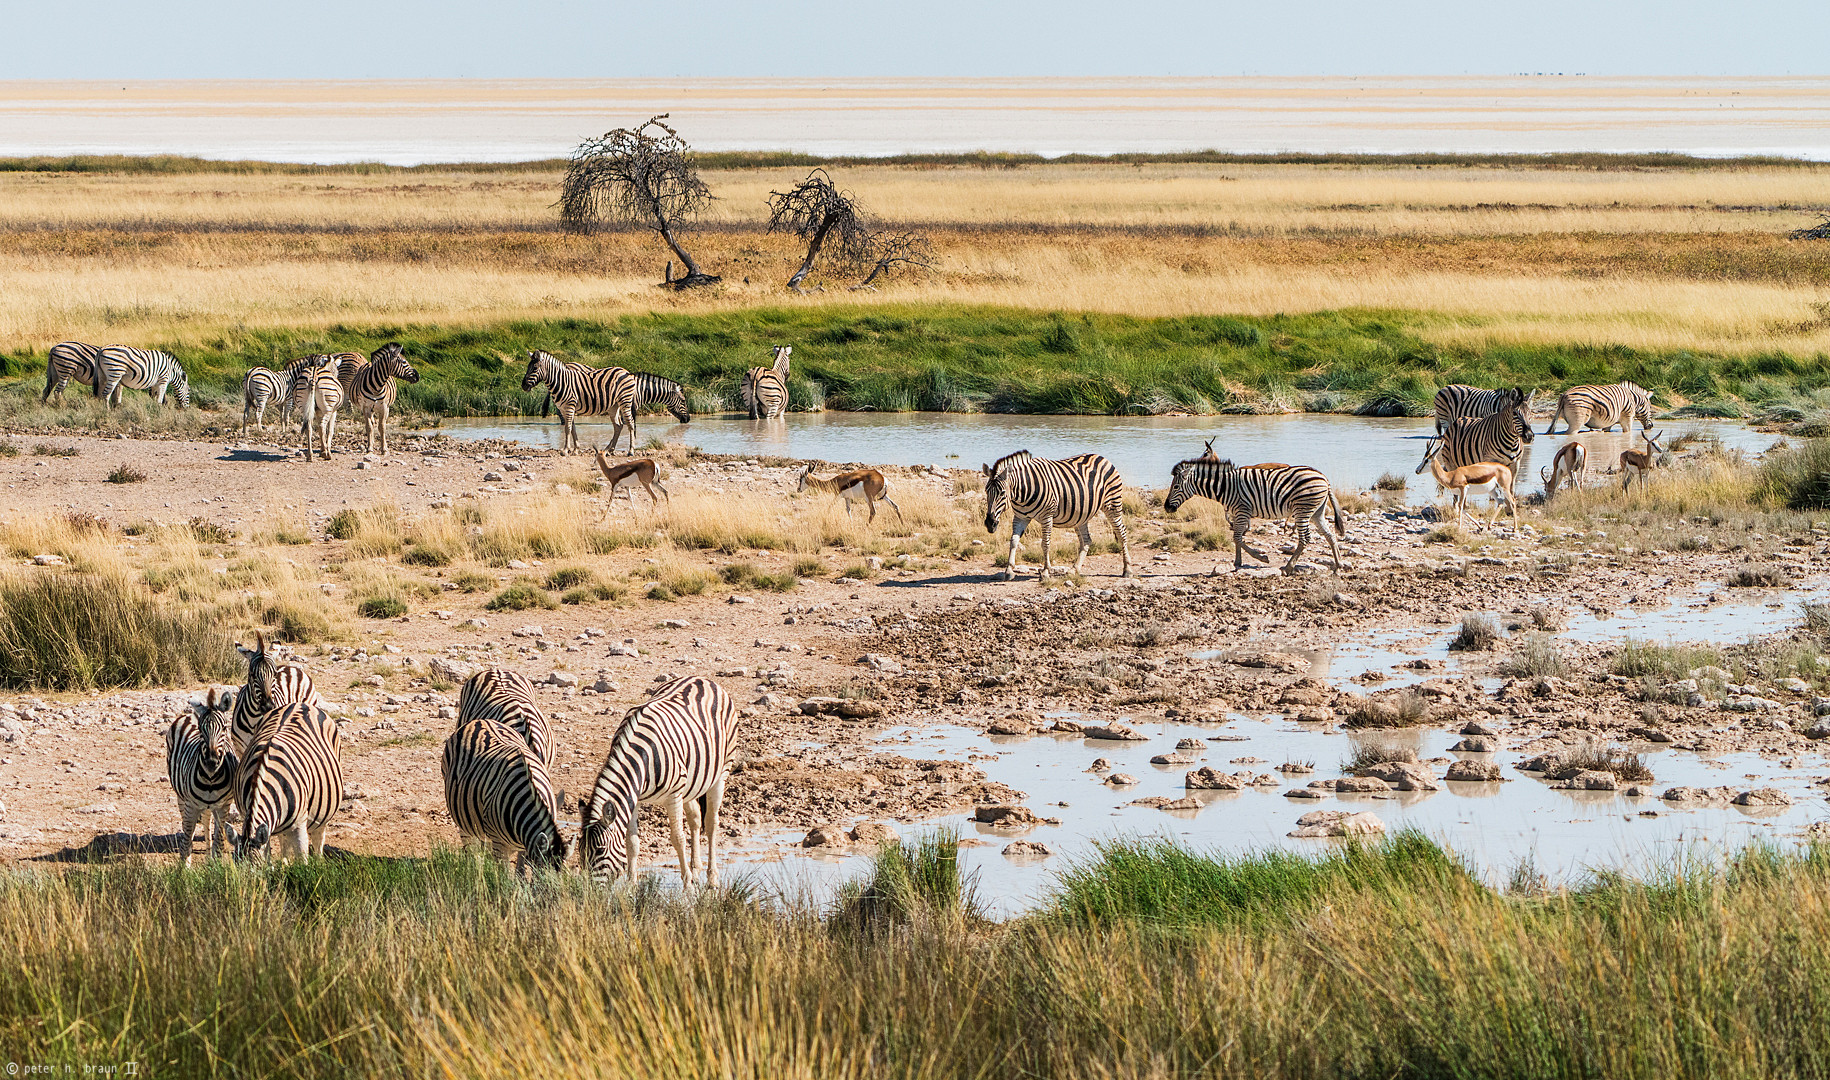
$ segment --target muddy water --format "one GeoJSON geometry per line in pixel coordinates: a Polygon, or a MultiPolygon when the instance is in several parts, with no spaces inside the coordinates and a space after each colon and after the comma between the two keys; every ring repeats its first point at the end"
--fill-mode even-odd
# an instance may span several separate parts
{"type": "MultiPolygon", "coordinates": [[[[837,462],[974,468],[1020,448],[1051,459],[1094,451],[1110,458],[1130,485],[1163,487],[1175,462],[1202,454],[1204,440],[1214,439],[1215,453],[1241,464],[1268,461],[1315,465],[1339,487],[1364,490],[1386,471],[1407,477],[1411,501],[1433,499],[1435,483],[1413,474],[1435,424],[1426,418],[1370,418],[1320,414],[1271,416],[1138,417],[828,412],[790,415],[785,421],[766,423],[729,415],[698,417],[689,425],[666,424],[644,417],[640,438],[660,437],[714,453],[823,459],[837,462]]],[[[558,422],[526,418],[451,418],[440,429],[458,437],[495,437],[557,449],[560,433],[558,422]]],[[[1733,421],[1671,421],[1666,432],[1704,431],[1752,454],[1768,448],[1776,438],[1733,421]]],[[[1624,434],[1589,432],[1582,437],[1590,453],[1590,483],[1603,482],[1596,474],[1632,444],[1624,434]]],[[[1566,439],[1540,436],[1528,449],[1518,487],[1522,493],[1538,486],[1538,464],[1547,464],[1566,439]]],[[[580,422],[580,439],[602,443],[611,433],[607,424],[580,422]]]]}

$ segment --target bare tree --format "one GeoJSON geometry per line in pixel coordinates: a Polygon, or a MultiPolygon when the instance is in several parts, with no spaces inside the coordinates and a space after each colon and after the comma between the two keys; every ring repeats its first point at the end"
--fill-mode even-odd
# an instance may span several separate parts
{"type": "Polygon", "coordinates": [[[697,172],[689,146],[665,121],[669,114],[660,114],[634,129],[617,129],[582,143],[572,153],[559,204],[563,226],[570,232],[591,233],[607,219],[636,224],[656,231],[685,267],[685,277],[673,278],[670,263],[666,283],[676,289],[716,283],[720,276],[705,273],[682,246],[678,235],[713,197],[697,172]]]}
{"type": "Polygon", "coordinates": [[[933,270],[939,258],[934,255],[931,243],[924,235],[908,232],[874,234],[868,238],[866,255],[859,261],[872,267],[865,280],[851,287],[852,291],[875,288],[873,282],[900,266],[923,271],[933,270]]]}
{"type": "Polygon", "coordinates": [[[826,244],[832,241],[834,257],[848,268],[864,261],[870,239],[854,196],[838,189],[825,169],[814,169],[806,178],[786,192],[772,192],[768,200],[772,211],[768,231],[787,231],[808,243],[805,258],[786,284],[798,293],[826,244]]]}

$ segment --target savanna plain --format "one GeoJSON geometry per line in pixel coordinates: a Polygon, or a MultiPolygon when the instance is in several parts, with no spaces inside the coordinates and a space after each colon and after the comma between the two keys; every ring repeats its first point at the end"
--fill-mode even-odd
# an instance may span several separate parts
{"type": "MultiPolygon", "coordinates": [[[[1651,755],[1737,756],[1830,774],[1830,613],[1794,595],[1830,572],[1830,239],[1792,239],[1830,208],[1830,169],[1805,163],[1597,160],[1562,162],[1175,162],[831,164],[878,225],[927,235],[937,262],[854,291],[859,273],[829,264],[787,293],[801,248],[768,230],[765,200],[808,168],[720,158],[705,173],[717,200],[684,242],[720,285],[659,289],[665,249],[646,231],[570,235],[557,228],[557,167],[298,168],[120,161],[0,170],[0,738],[0,1054],[23,1065],[135,1065],[139,1075],[1061,1076],[1818,1076],[1830,1074],[1830,852],[1811,829],[1630,874],[1602,866],[1570,880],[1484,866],[1420,830],[1372,831],[1384,806],[1546,784],[1632,815],[1731,803],[1758,814],[1788,793],[1655,785],[1651,755]],[[1251,539],[1276,561],[1235,574],[1224,512],[1204,499],[1167,514],[1163,477],[1124,477],[1131,576],[1103,522],[1085,566],[1042,583],[1034,529],[1006,581],[1008,518],[990,535],[976,468],[884,467],[897,510],[851,511],[797,481],[837,463],[703,454],[645,416],[666,499],[608,491],[590,458],[439,432],[443,416],[539,413],[519,382],[530,347],[678,378],[697,413],[734,408],[739,375],[791,344],[795,409],[1424,415],[1439,384],[1536,388],[1536,429],[1567,385],[1630,378],[1653,391],[1662,447],[1641,484],[1612,471],[1627,437],[1596,435],[1582,486],[1547,498],[1523,475],[1519,517],[1464,522],[1402,493],[1428,474],[1338,492],[1346,534],[1337,571],[1322,540],[1283,576],[1284,529],[1259,522],[1251,539]],[[553,726],[568,829],[624,712],[674,673],[714,677],[739,701],[742,726],[720,834],[723,885],[682,892],[659,815],[644,813],[642,879],[606,889],[573,867],[524,875],[458,843],[438,769],[459,682],[488,663],[529,674],[553,726]],[[274,864],[178,857],[162,730],[193,699],[246,674],[232,643],[263,633],[293,650],[343,717],[346,795],[324,859],[274,864]],[[980,732],[1000,754],[1037,740],[1085,745],[1088,806],[1131,796],[1101,751],[1154,737],[1187,788],[1163,813],[1224,817],[1246,799],[1275,799],[1352,834],[1302,848],[1223,852],[1118,832],[1083,857],[1045,856],[1053,806],[907,737],[941,725],[980,732]],[[423,379],[403,387],[387,453],[370,453],[350,419],[329,462],[298,459],[295,430],[241,430],[240,376],[249,365],[400,340],[423,379]],[[41,405],[45,350],[63,338],[167,348],[190,372],[198,408],[98,404],[82,386],[41,405]],[[1596,640],[1563,633],[1573,617],[1625,608],[1724,607],[1753,592],[1796,614],[1781,631],[1710,642],[1596,640]],[[1348,759],[1221,770],[1227,743],[1172,747],[1150,733],[1169,724],[1340,732],[1348,759]],[[1455,670],[1417,648],[1422,680],[1394,668],[1317,677],[1305,655],[1394,630],[1452,642],[1455,670]],[[988,840],[1056,871],[1021,915],[993,917],[959,852],[988,840]],[[795,893],[754,869],[801,852],[867,854],[836,894],[795,893]],[[1773,449],[1754,456],[1684,427],[1688,417],[1745,418],[1772,429],[1773,449]],[[1463,734],[1448,758],[1404,750],[1416,730],[1463,734]]],[[[1072,566],[1075,537],[1056,531],[1054,563],[1072,566]]]]}

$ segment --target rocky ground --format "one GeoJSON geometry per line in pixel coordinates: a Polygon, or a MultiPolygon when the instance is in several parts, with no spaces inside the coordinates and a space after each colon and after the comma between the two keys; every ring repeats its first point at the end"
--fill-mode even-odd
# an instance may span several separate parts
{"type": "MultiPolygon", "coordinates": [[[[1263,568],[1231,574],[1229,553],[1186,550],[1156,511],[1135,529],[1136,576],[1120,579],[1116,554],[1094,555],[1081,582],[1003,581],[986,545],[858,578],[806,578],[787,594],[733,591],[654,602],[502,615],[482,609],[487,594],[445,593],[433,609],[362,627],[350,641],[302,654],[346,719],[347,804],[329,834],[335,848],[406,855],[458,840],[444,809],[438,760],[461,679],[479,663],[507,664],[537,680],[558,736],[557,784],[572,793],[590,785],[619,718],[654,682],[689,672],[718,678],[742,703],[745,727],[722,822],[729,842],[773,850],[882,836],[881,827],[1024,801],[968,762],[919,758],[878,744],[888,728],[954,723],[1001,735],[1044,730],[1069,710],[1090,727],[1275,714],[1321,725],[1424,723],[1492,734],[1540,753],[1592,742],[1673,744],[1705,754],[1752,749],[1783,758],[1814,754],[1820,681],[1743,685],[1714,670],[1657,687],[1610,673],[1610,647],[1564,643],[1565,674],[1480,680],[1503,672],[1505,647],[1403,690],[1380,690],[1388,671],[1320,673],[1331,646],[1375,633],[1412,632],[1400,649],[1438,638],[1469,612],[1491,611],[1527,630],[1574,610],[1727,603],[1733,590],[1711,586],[1753,558],[1799,581],[1830,571],[1824,535],[1737,536],[1688,552],[1603,542],[1528,510],[1525,526],[1479,553],[1436,540],[1425,513],[1373,503],[1350,519],[1346,572],[1329,574],[1325,559],[1288,578],[1263,568]]],[[[83,510],[118,524],[167,515],[244,527],[282,509],[330,512],[387,498],[409,515],[459,498],[510,499],[581,465],[522,447],[399,435],[389,456],[306,464],[266,445],[61,438],[78,456],[0,458],[5,518],[83,510]],[[102,485],[117,459],[132,461],[157,483],[102,485]]],[[[13,860],[70,860],[100,853],[174,851],[175,803],[164,778],[163,728],[204,686],[61,695],[0,692],[0,855],[13,860]]],[[[674,490],[786,492],[798,470],[794,463],[703,459],[674,453],[663,473],[674,490]]],[[[931,470],[893,470],[892,488],[926,485],[952,496],[956,477],[931,470]]],[[[656,817],[643,832],[651,857],[669,849],[656,817]]],[[[1249,775],[1191,776],[1190,787],[1253,782],[1249,775]]],[[[317,540],[310,552],[328,562],[341,557],[338,541],[317,540]]],[[[776,552],[743,553],[768,569],[788,561],[776,552]]],[[[1277,548],[1278,534],[1261,525],[1256,541],[1277,548]]],[[[1320,793],[1347,778],[1314,780],[1320,793]]]]}

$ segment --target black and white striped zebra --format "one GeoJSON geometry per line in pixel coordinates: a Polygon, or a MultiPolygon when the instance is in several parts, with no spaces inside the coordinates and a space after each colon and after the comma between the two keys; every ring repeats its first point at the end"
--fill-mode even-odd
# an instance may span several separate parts
{"type": "Polygon", "coordinates": [[[1589,429],[1608,431],[1618,424],[1624,434],[1630,434],[1633,419],[1640,421],[1642,433],[1651,429],[1651,404],[1649,392],[1631,381],[1613,384],[1578,386],[1564,392],[1559,399],[1557,412],[1547,427],[1546,435],[1557,434],[1554,429],[1558,422],[1565,422],[1565,436],[1589,429]]]}
{"type": "Polygon", "coordinates": [[[734,701],[719,685],[704,677],[690,676],[673,680],[659,688],[648,701],[628,711],[614,734],[608,754],[588,799],[581,800],[580,859],[595,881],[606,884],[618,874],[634,881],[637,861],[637,808],[639,804],[664,803],[684,886],[690,886],[698,861],[698,835],[703,827],[706,844],[706,884],[717,886],[715,849],[719,811],[737,730],[734,701]],[[683,837],[682,815],[690,826],[692,853],[689,861],[683,837]]]}
{"type": "Polygon", "coordinates": [[[119,405],[123,387],[148,391],[160,405],[164,404],[168,387],[176,396],[180,407],[188,407],[192,401],[187,377],[178,361],[171,354],[156,350],[145,350],[119,345],[111,345],[102,349],[97,359],[97,372],[102,384],[99,395],[107,399],[110,408],[119,405]]]}
{"type": "Polygon", "coordinates": [[[379,430],[380,453],[387,454],[386,420],[398,393],[396,379],[416,384],[421,377],[404,356],[403,347],[397,342],[389,342],[377,349],[366,363],[359,365],[347,381],[339,380],[354,415],[364,419],[368,435],[368,452],[375,452],[377,436],[379,430]]]}
{"type": "Polygon", "coordinates": [[[691,423],[692,416],[684,389],[678,382],[658,375],[642,372],[631,372],[637,387],[635,407],[637,412],[656,406],[664,408],[681,424],[691,423]]]}
{"type": "Polygon", "coordinates": [[[1090,521],[1101,514],[1110,522],[1123,555],[1122,576],[1130,577],[1131,566],[1122,509],[1123,485],[1115,466],[1098,454],[1083,454],[1063,460],[1038,459],[1025,449],[1005,456],[992,465],[984,465],[987,532],[995,534],[1005,513],[1012,515],[1012,530],[1004,578],[1011,581],[1016,575],[1021,538],[1032,520],[1043,526],[1043,559],[1040,577],[1046,578],[1052,569],[1052,529],[1057,526],[1075,528],[1080,543],[1072,570],[1079,574],[1091,545],[1090,521]]]}
{"type": "Polygon", "coordinates": [[[554,760],[553,738],[548,722],[535,700],[533,684],[524,676],[507,668],[486,668],[469,677],[460,689],[457,707],[457,728],[474,720],[485,719],[500,723],[517,732],[546,767],[550,768],[554,760]]]}
{"type": "Polygon", "coordinates": [[[238,860],[263,850],[272,858],[271,841],[276,837],[290,839],[291,853],[304,860],[309,852],[323,858],[324,828],[342,804],[343,782],[340,758],[340,730],[327,711],[306,703],[287,704],[263,716],[236,776],[236,801],[244,823],[236,850],[238,860]]]}
{"type": "Polygon", "coordinates": [[[334,442],[334,431],[338,410],[344,398],[333,356],[321,356],[316,365],[302,368],[294,384],[294,396],[300,415],[306,462],[312,461],[313,436],[317,437],[322,459],[328,461],[330,449],[334,442]]]}
{"type": "Polygon", "coordinates": [[[747,370],[742,385],[742,393],[749,419],[778,419],[784,415],[788,404],[787,380],[790,370],[791,346],[776,346],[771,348],[775,359],[771,368],[756,367],[747,370]]]}
{"type": "Polygon", "coordinates": [[[97,365],[101,348],[77,341],[65,341],[52,346],[48,353],[45,391],[41,397],[41,404],[46,403],[54,393],[63,402],[65,390],[71,380],[90,387],[96,396],[100,396],[101,388],[97,365]]]}
{"type": "Polygon", "coordinates": [[[344,400],[347,404],[353,400],[353,387],[356,377],[369,363],[369,358],[359,352],[348,351],[328,354],[337,369],[337,377],[344,394],[344,400]]]}
{"type": "Polygon", "coordinates": [[[463,839],[485,841],[499,859],[514,856],[518,872],[530,866],[561,870],[570,851],[559,827],[559,808],[546,765],[516,730],[492,719],[474,719],[460,724],[444,743],[442,766],[446,805],[463,839]]]}
{"type": "Polygon", "coordinates": [[[1439,435],[1462,417],[1480,419],[1499,412],[1509,403],[1523,411],[1529,412],[1530,395],[1521,387],[1488,390],[1462,384],[1451,384],[1438,390],[1434,396],[1434,410],[1436,430],[1439,435]]]}
{"type": "Polygon", "coordinates": [[[1524,447],[1534,441],[1535,435],[1524,412],[1510,402],[1497,413],[1477,420],[1465,418],[1459,419],[1440,436],[1432,440],[1416,472],[1420,475],[1429,468],[1432,458],[1439,456],[1445,469],[1450,470],[1473,464],[1490,463],[1506,465],[1517,476],[1524,453],[1524,447]]]}
{"type": "Polygon", "coordinates": [[[201,821],[210,842],[209,857],[220,857],[229,832],[227,822],[234,795],[234,782],[239,763],[231,744],[232,713],[235,695],[210,688],[205,700],[175,719],[166,732],[168,780],[178,800],[181,816],[181,864],[190,865],[196,827],[201,821]]]}
{"type": "Polygon", "coordinates": [[[1293,520],[1298,543],[1281,571],[1288,575],[1309,542],[1311,525],[1329,540],[1336,574],[1342,570],[1336,534],[1345,535],[1343,516],[1326,475],[1311,467],[1290,465],[1237,468],[1227,459],[1202,458],[1183,461],[1174,467],[1164,506],[1166,513],[1174,514],[1187,500],[1198,495],[1222,504],[1233,535],[1236,571],[1242,567],[1244,552],[1268,563],[1270,557],[1244,542],[1252,520],[1293,520]],[[1332,506],[1335,532],[1330,532],[1323,521],[1324,512],[1332,506]]]}
{"type": "Polygon", "coordinates": [[[615,424],[609,444],[612,454],[626,425],[629,433],[629,454],[633,456],[635,441],[635,411],[636,380],[622,367],[592,368],[584,365],[563,363],[542,349],[529,352],[529,364],[521,386],[524,391],[532,391],[543,383],[551,389],[551,401],[558,410],[562,423],[562,454],[568,454],[578,448],[575,418],[581,415],[609,415],[615,424]]]}
{"type": "Polygon", "coordinates": [[[249,650],[238,642],[236,648],[248,664],[247,676],[241,689],[235,696],[231,725],[233,749],[237,756],[245,758],[257,728],[267,714],[286,705],[300,703],[322,708],[322,702],[309,671],[300,663],[283,659],[264,634],[257,632],[255,648],[249,650]]]}
{"type": "Polygon", "coordinates": [[[251,416],[257,428],[264,431],[264,411],[272,404],[284,409],[286,399],[286,378],[284,373],[263,367],[248,369],[242,384],[244,410],[241,427],[241,432],[245,437],[251,416]]]}
{"type": "Polygon", "coordinates": [[[324,354],[311,354],[288,361],[280,370],[283,393],[281,400],[280,422],[285,423],[291,420],[299,403],[301,383],[310,371],[315,369],[324,359],[324,354]]]}

